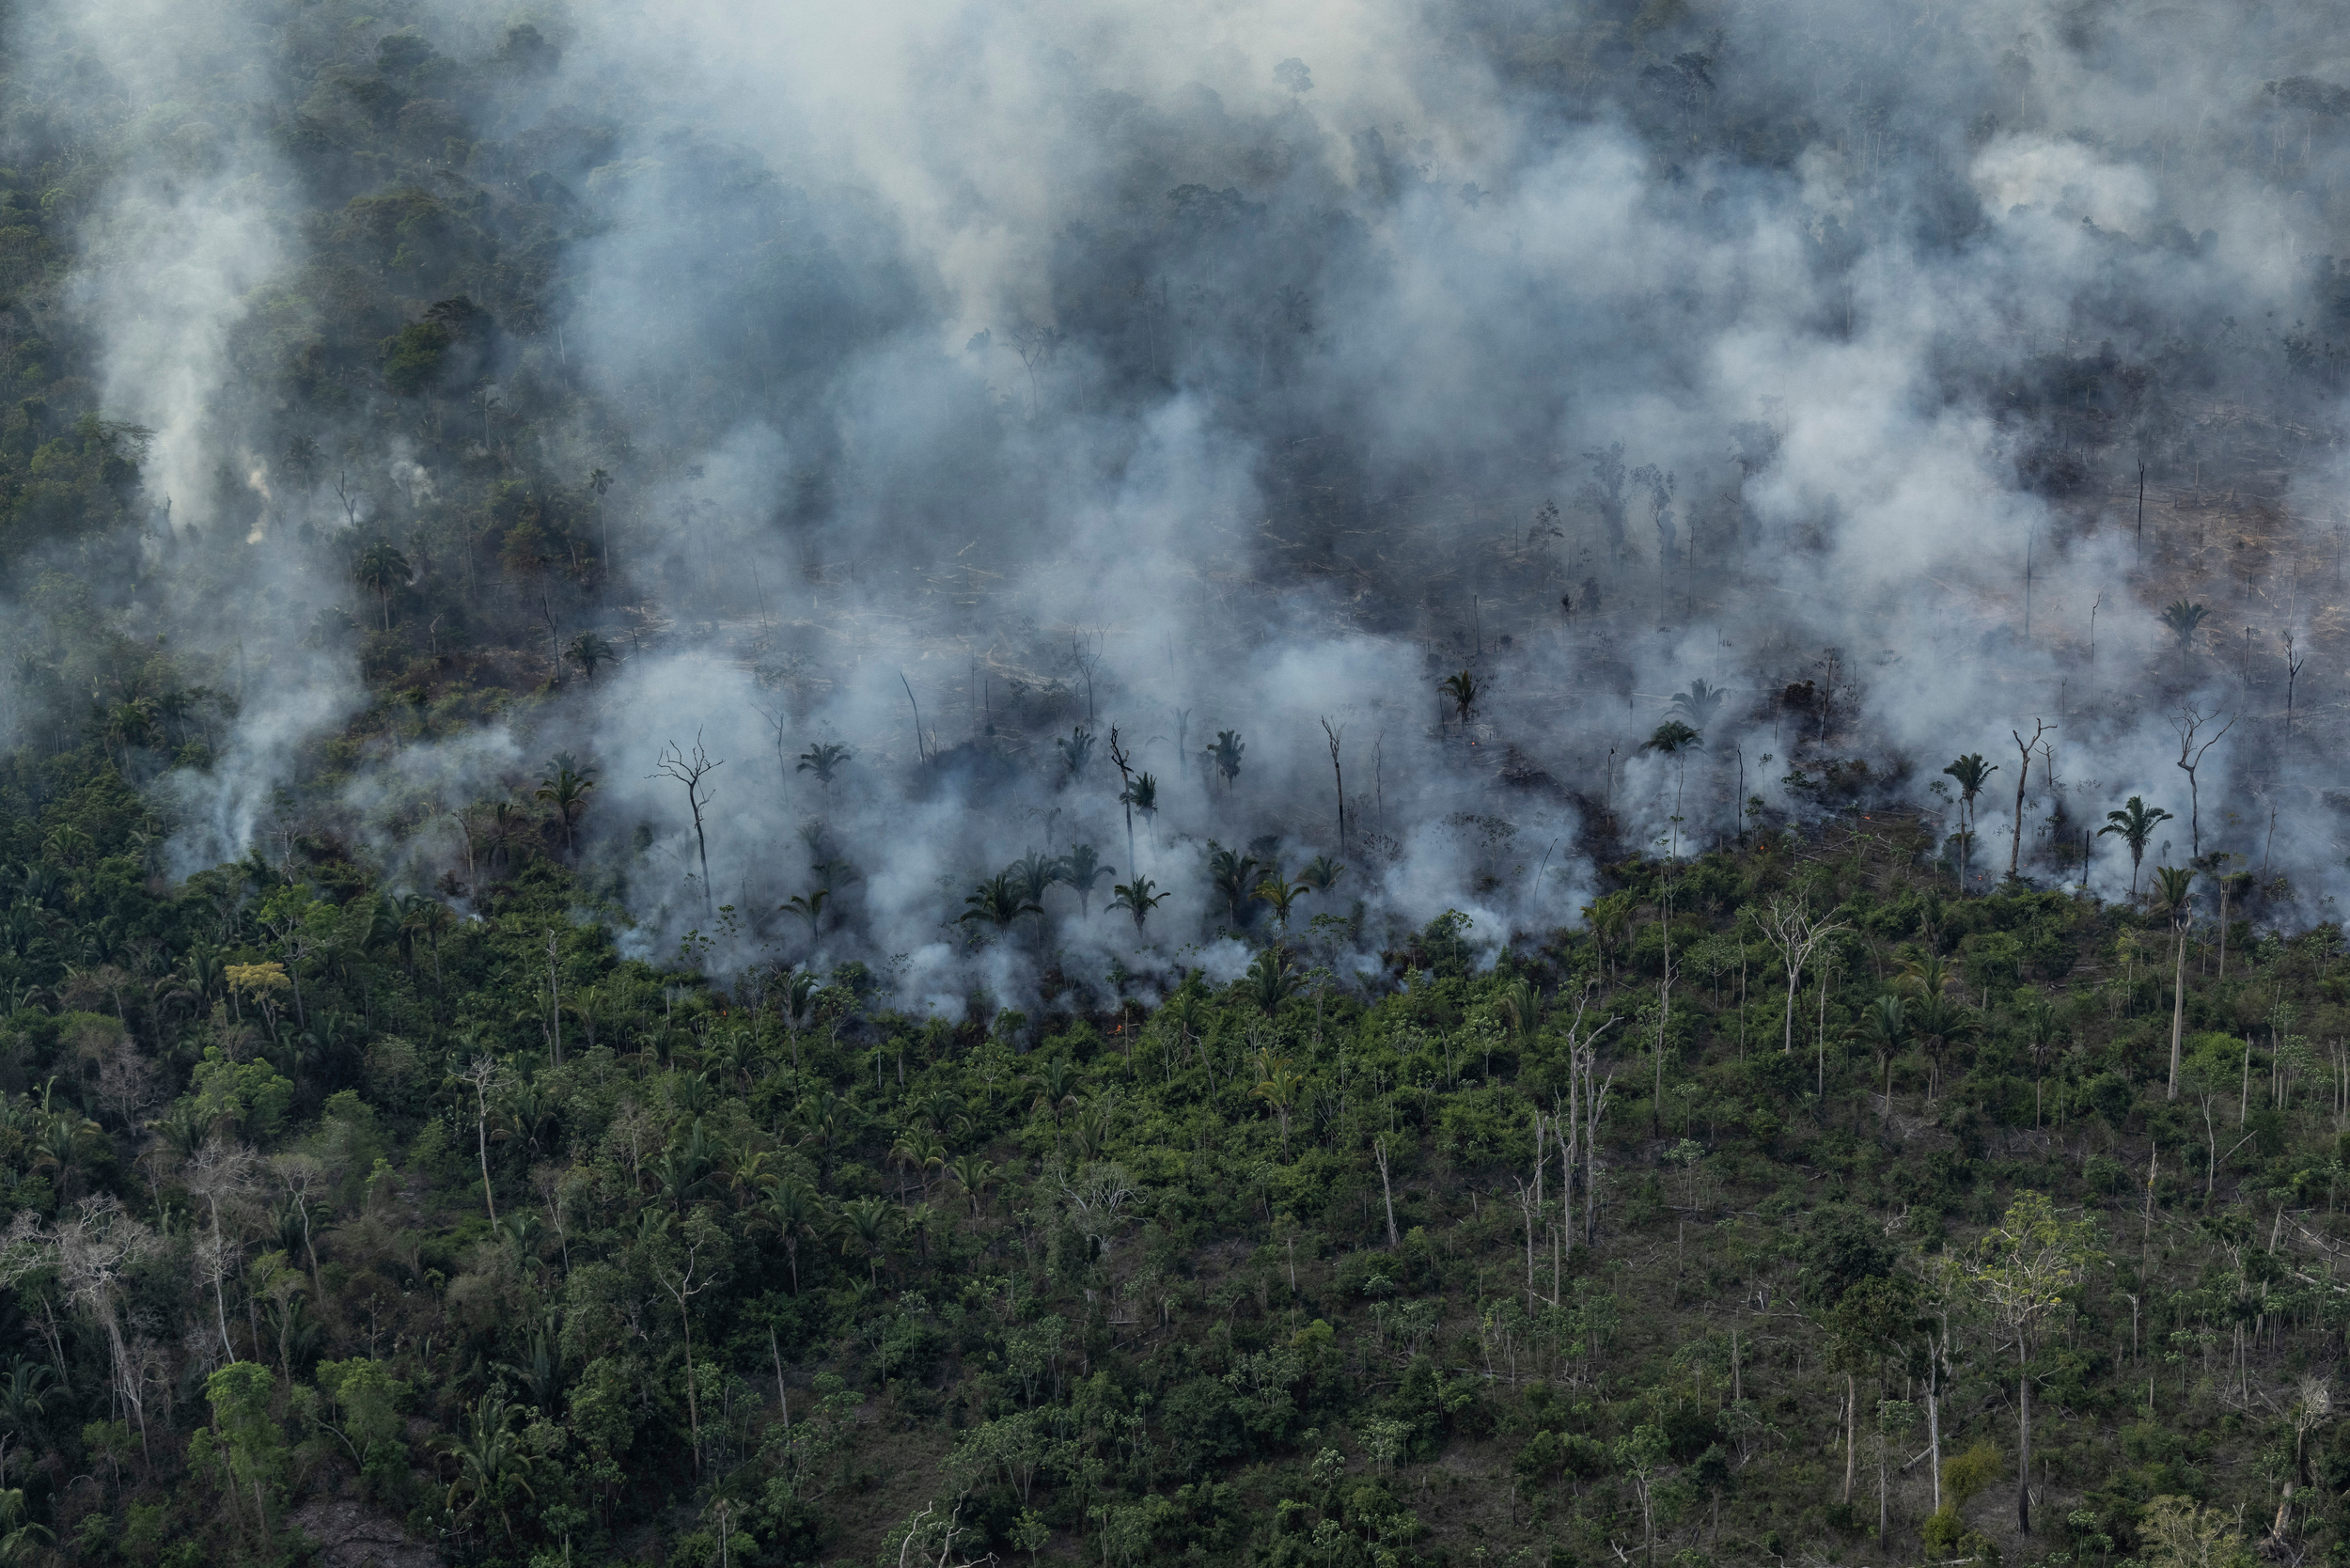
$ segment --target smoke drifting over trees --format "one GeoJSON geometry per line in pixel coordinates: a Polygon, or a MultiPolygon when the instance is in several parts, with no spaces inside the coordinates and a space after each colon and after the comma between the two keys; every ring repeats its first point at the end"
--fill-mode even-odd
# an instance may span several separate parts
{"type": "Polygon", "coordinates": [[[1368,977],[1397,934],[1457,907],[1482,945],[1577,922],[1610,858],[1705,848],[1847,811],[1932,815],[1949,876],[2130,892],[2138,857],[2093,828],[2136,793],[2259,873],[2241,896],[2280,924],[2328,919],[2342,884],[2342,51],[2325,7],[2169,12],[2159,25],[2091,8],[1706,5],[917,9],[790,18],[726,4],[565,9],[21,4],[9,15],[5,579],[10,648],[0,696],[15,790],[39,797],[42,758],[98,736],[170,824],[162,864],[181,874],[252,853],[355,855],[464,912],[487,906],[526,844],[628,914],[636,949],[714,968],[863,960],[916,1011],[1032,998],[1041,979],[1241,971],[1256,934],[1287,928],[1368,977]],[[1944,764],[1980,752],[2004,772],[1960,817],[1944,764]],[[2173,748],[2187,714],[2215,741],[2187,774],[2173,748]],[[1335,886],[1286,891],[1318,855],[1349,866],[1335,886]],[[689,790],[662,772],[699,749],[710,768],[689,790]]]}
{"type": "Polygon", "coordinates": [[[2068,1568],[2338,1562],[2350,1534],[2350,1431],[2333,1422],[2349,1088],[2349,751],[2350,71],[2339,6],[1664,0],[862,4],[0,0],[0,1561],[803,1564],[1408,1568],[1922,1561],[2068,1568]]]}

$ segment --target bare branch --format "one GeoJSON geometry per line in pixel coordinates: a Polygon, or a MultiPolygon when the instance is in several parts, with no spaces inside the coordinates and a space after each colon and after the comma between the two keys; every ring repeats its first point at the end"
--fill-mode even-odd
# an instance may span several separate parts
{"type": "Polygon", "coordinates": [[[706,915],[714,915],[714,902],[710,883],[704,813],[711,797],[703,789],[703,778],[724,763],[724,760],[713,760],[707,756],[699,729],[690,758],[674,741],[659,755],[655,776],[666,776],[686,786],[692,818],[697,836],[706,915]]]}
{"type": "Polygon", "coordinates": [[[2189,701],[2169,719],[2181,743],[2181,753],[2175,765],[2187,774],[2190,784],[2190,821],[2191,855],[2200,856],[2200,790],[2197,771],[2207,752],[2231,730],[2237,715],[2205,714],[2197,704],[2189,701]],[[2224,717],[2217,729],[2206,738],[2201,738],[2201,730],[2224,717]]]}

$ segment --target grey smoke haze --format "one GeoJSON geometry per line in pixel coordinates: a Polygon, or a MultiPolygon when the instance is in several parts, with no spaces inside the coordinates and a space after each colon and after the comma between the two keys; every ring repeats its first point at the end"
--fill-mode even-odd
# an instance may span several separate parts
{"type": "MultiPolygon", "coordinates": [[[[1739,770],[1777,820],[1821,810],[1780,776],[1866,757],[1880,777],[1856,802],[1941,808],[1924,786],[1958,752],[1994,760],[1974,865],[2004,870],[2020,729],[2057,725],[2025,801],[2028,857],[2138,792],[2188,814],[2169,716],[2185,700],[2242,717],[2201,774],[2203,844],[2278,860],[2295,879],[2271,918],[2330,918],[2343,857],[2326,788],[2344,747],[2335,383],[2290,368],[2336,325],[2345,119],[2322,86],[2350,79],[2327,7],[2132,15],[2041,5],[1589,5],[1552,16],[1506,5],[1064,3],[1014,8],[411,7],[356,27],[336,8],[24,5],[10,44],[50,93],[19,116],[88,127],[109,150],[70,311],[101,349],[105,410],[155,429],[147,489],[176,532],[121,600],[129,622],[202,650],[245,698],[216,767],[153,781],[180,808],[179,869],[215,863],[294,820],[337,825],[421,886],[480,859],[450,815],[572,751],[600,774],[583,855],[655,954],[712,927],[682,790],[654,768],[670,742],[713,756],[710,902],[735,907],[710,962],[866,960],[923,1008],[1034,995],[1041,945],[1025,933],[975,949],[951,919],[977,876],[1083,840],[1118,867],[1082,917],[1068,888],[1048,901],[1067,973],[1238,966],[1199,868],[1206,841],[1346,860],[1348,879],[1297,918],[1367,902],[1350,953],[1458,907],[1484,943],[1575,921],[1608,851],[1718,841],[1733,829],[1739,770]],[[380,606],[349,582],[357,541],[452,527],[418,447],[453,427],[495,463],[611,472],[612,592],[517,592],[509,616],[610,637],[620,664],[509,713],[459,712],[327,766],[318,748],[368,703],[352,655],[306,632],[337,604],[368,623],[380,606]],[[407,184],[462,210],[472,190],[529,194],[497,263],[534,281],[444,396],[285,407],[286,356],[333,304],[349,205],[407,184]],[[2299,522],[2292,558],[2213,585],[2264,604],[2183,661],[2154,617],[2175,576],[2137,572],[2133,491],[2144,457],[2155,535],[2226,547],[2239,488],[2299,522]],[[357,110],[292,71],[321,53],[372,70],[387,35],[419,39],[400,123],[419,165],[321,192],[280,149],[357,110]],[[1160,781],[1161,811],[1136,825],[1140,870],[1173,896],[1142,934],[1102,906],[1133,869],[1105,746],[1111,724],[1160,781]],[[1693,678],[1733,688],[1686,762],[1638,749],[1693,678]],[[438,99],[432,61],[522,60],[492,88],[438,99]],[[1470,666],[1488,686],[1473,730],[1444,723],[1436,678],[1470,666]],[[1341,855],[1322,716],[1340,726],[1355,839],[1341,855]],[[168,106],[232,77],[247,118],[193,122],[168,106]],[[2287,630],[2315,651],[2286,738],[2279,659],[2287,630]],[[1210,785],[1198,751],[1224,728],[1248,746],[1236,786],[1210,785]],[[777,910],[847,862],[820,931],[777,910]],[[827,740],[855,755],[828,792],[791,760],[827,740]],[[1088,718],[1103,745],[1073,782],[1052,744],[1088,718]],[[1778,697],[1806,679],[1835,693],[1825,722],[1778,697]],[[320,441],[318,473],[286,471],[292,434],[320,441]],[[1622,443],[1618,495],[1591,458],[1622,443]]],[[[457,290],[419,238],[408,319],[457,290]]],[[[2103,840],[2092,885],[2118,893],[2127,856],[2103,840]]]]}

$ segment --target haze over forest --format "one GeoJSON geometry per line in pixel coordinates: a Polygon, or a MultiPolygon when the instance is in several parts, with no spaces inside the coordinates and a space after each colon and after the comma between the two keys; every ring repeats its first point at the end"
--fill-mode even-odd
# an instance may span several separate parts
{"type": "MultiPolygon", "coordinates": [[[[569,752],[599,780],[576,846],[656,953],[731,903],[713,963],[897,957],[900,1000],[928,1013],[1034,996],[1030,956],[972,953],[948,931],[974,877],[1084,840],[1125,861],[1123,783],[1147,771],[1157,788],[1135,856],[1169,894],[1168,942],[1208,933],[1218,900],[1190,868],[1208,839],[1290,865],[1325,851],[1354,865],[1368,950],[1449,906],[1473,914],[1481,943],[1574,922],[1606,858],[1678,834],[1695,846],[1854,807],[1952,814],[1927,788],[1954,754],[2001,762],[1973,869],[1996,880],[2020,801],[2029,875],[2076,883],[2081,833],[2129,794],[2181,795],[2179,709],[2237,720],[2204,763],[2213,844],[2290,878],[2289,920],[2323,918],[2344,858],[2326,789],[2345,698],[2334,407],[2342,304],[2323,173],[2342,108],[2317,75],[2324,14],[2176,12],[2146,29],[2088,12],[1646,11],[1562,22],[1494,9],[1203,10],[1174,30],[1082,8],[773,26],[721,6],[506,18],[19,8],[11,337],[24,484],[7,539],[18,640],[4,703],[15,745],[55,747],[115,710],[125,776],[167,808],[176,873],[323,832],[417,887],[479,878],[462,818],[569,752]],[[714,762],[705,899],[686,797],[654,764],[697,736],[714,762]],[[1696,768],[1641,746],[1695,681],[1717,689],[1696,768]],[[89,416],[106,450],[53,478],[31,454],[89,416]],[[778,906],[831,881],[814,938],[778,906]],[[164,651],[134,666],[87,642],[105,630],[164,651]],[[821,744],[847,750],[836,786],[796,766],[821,744]],[[1464,727],[1437,682],[1466,669],[1478,693],[1464,727]],[[47,572],[81,583],[69,614],[41,598],[47,572]],[[2182,638],[2158,619],[2179,600],[2208,611],[2182,638]],[[1204,750],[1229,729],[1242,745],[1229,779],[1204,750]],[[1342,844],[1326,717],[1354,822],[1342,844]]],[[[1111,925],[1053,912],[1076,971],[1132,947],[1111,925]]],[[[2130,880],[2110,839],[2089,873],[2105,895],[2130,880]]]]}
{"type": "Polygon", "coordinates": [[[1938,1560],[2192,1568],[2339,1555],[2330,1388],[2340,1342],[2350,829],[2350,66],[2337,8],[2303,3],[1354,0],[776,8],[724,0],[497,7],[343,0],[0,0],[0,1560],[494,1562],[1131,1563],[1154,1552],[1294,1568],[1938,1560]]]}

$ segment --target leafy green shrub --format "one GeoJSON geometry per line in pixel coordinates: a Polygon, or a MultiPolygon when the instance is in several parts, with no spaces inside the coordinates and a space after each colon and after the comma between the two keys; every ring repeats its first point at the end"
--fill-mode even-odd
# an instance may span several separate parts
{"type": "Polygon", "coordinates": [[[417,396],[436,382],[454,338],[447,328],[432,321],[412,323],[384,341],[381,350],[386,388],[401,398],[417,396]]]}
{"type": "Polygon", "coordinates": [[[1987,1441],[1978,1441],[1964,1453],[1944,1461],[1942,1470],[1945,1507],[1954,1512],[1963,1511],[1966,1505],[1998,1480],[2003,1467],[2003,1458],[1997,1446],[1987,1441]]]}
{"type": "Polygon", "coordinates": [[[1512,1461],[1512,1469],[1521,1480],[1530,1485],[1547,1485],[1557,1481],[1563,1472],[1566,1462],[1565,1452],[1559,1436],[1548,1429],[1538,1433],[1522,1447],[1512,1461]]]}

